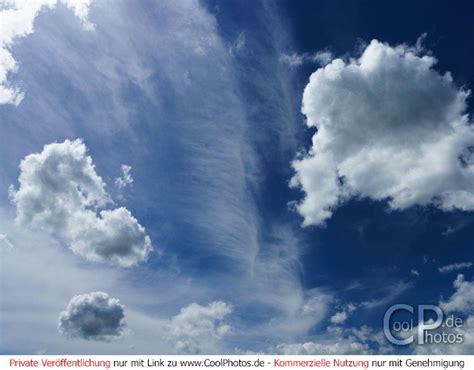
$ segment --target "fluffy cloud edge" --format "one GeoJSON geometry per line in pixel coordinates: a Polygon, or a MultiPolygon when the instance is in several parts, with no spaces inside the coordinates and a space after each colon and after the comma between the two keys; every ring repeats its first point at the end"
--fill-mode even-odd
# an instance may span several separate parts
{"type": "Polygon", "coordinates": [[[107,342],[120,337],[123,333],[125,326],[125,321],[124,306],[120,304],[119,300],[111,297],[106,293],[98,291],[85,294],[77,295],[72,298],[64,311],[60,313],[58,320],[58,330],[60,334],[66,337],[74,339],[81,339],[107,342]]]}
{"type": "Polygon", "coordinates": [[[10,104],[18,106],[25,97],[25,93],[11,83],[8,79],[9,75],[18,71],[18,64],[12,55],[11,48],[18,39],[26,37],[34,32],[34,21],[38,14],[44,9],[54,9],[59,2],[65,5],[80,19],[84,29],[90,30],[94,29],[94,25],[88,20],[89,10],[91,4],[91,0],[45,0],[23,1],[14,0],[6,2],[0,10],[0,105],[5,104],[10,104]]]}
{"type": "Polygon", "coordinates": [[[56,143],[45,145],[42,152],[28,155],[20,164],[19,190],[10,189],[10,198],[16,209],[17,215],[16,219],[19,224],[38,228],[65,239],[73,252],[91,261],[126,267],[131,267],[141,262],[145,262],[153,248],[150,237],[146,234],[146,230],[126,208],[105,209],[111,200],[105,189],[105,183],[96,172],[92,159],[88,154],[86,146],[80,138],[74,141],[66,140],[62,143],[56,143]]]}
{"type": "Polygon", "coordinates": [[[324,225],[338,207],[349,199],[356,197],[388,201],[391,209],[403,210],[416,205],[433,205],[444,211],[474,209],[474,173],[471,147],[474,143],[474,132],[466,112],[466,100],[470,92],[456,87],[450,73],[440,74],[433,68],[437,60],[429,55],[420,55],[423,51],[419,45],[412,47],[405,45],[391,46],[373,39],[359,57],[347,61],[337,58],[313,73],[303,95],[302,112],[306,117],[307,126],[317,128],[310,151],[291,163],[296,173],[290,182],[290,187],[300,188],[304,193],[304,199],[295,207],[304,219],[303,226],[324,225]]]}

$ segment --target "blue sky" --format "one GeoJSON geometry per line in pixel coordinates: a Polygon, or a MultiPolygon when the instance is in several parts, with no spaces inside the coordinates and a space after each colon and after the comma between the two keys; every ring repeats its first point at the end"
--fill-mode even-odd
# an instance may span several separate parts
{"type": "Polygon", "coordinates": [[[287,354],[432,353],[474,353],[474,340],[469,333],[474,317],[470,307],[474,297],[472,238],[474,233],[471,104],[473,39],[472,4],[464,0],[449,8],[441,2],[252,1],[59,1],[44,1],[44,5],[12,1],[1,5],[0,50],[11,62],[0,65],[0,241],[1,252],[0,353],[283,353],[287,354]],[[382,318],[387,308],[396,303],[437,304],[465,319],[464,345],[393,347],[382,335],[382,318]],[[97,327],[84,327],[82,313],[95,315],[97,327]],[[114,319],[106,324],[98,313],[105,306],[114,319]],[[131,166],[129,179],[121,172],[121,165],[131,166]]]}

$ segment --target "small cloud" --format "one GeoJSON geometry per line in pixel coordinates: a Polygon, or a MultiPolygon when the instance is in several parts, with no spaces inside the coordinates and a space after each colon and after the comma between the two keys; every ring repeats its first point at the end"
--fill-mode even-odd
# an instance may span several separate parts
{"type": "Polygon", "coordinates": [[[469,224],[469,221],[465,219],[463,219],[452,225],[449,225],[442,233],[442,235],[446,237],[452,234],[456,233],[461,230],[469,224]]]}
{"type": "Polygon", "coordinates": [[[411,274],[415,276],[419,276],[420,275],[419,271],[418,271],[414,269],[413,268],[410,272],[411,274]]]}
{"type": "Polygon", "coordinates": [[[115,179],[115,185],[120,189],[122,189],[129,185],[131,185],[134,181],[134,180],[130,173],[132,167],[124,164],[122,164],[121,169],[121,176],[115,179]]]}
{"type": "Polygon", "coordinates": [[[291,54],[284,54],[284,53],[280,55],[280,62],[287,65],[292,68],[300,66],[304,64],[317,64],[321,66],[324,66],[332,61],[333,57],[332,53],[328,51],[320,51],[312,54],[308,53],[299,54],[295,53],[291,54]]]}
{"type": "Polygon", "coordinates": [[[61,312],[58,323],[58,329],[61,334],[67,337],[98,341],[108,341],[121,336],[125,327],[124,318],[124,306],[119,303],[119,300],[110,297],[107,293],[101,292],[94,292],[90,293],[74,296],[69,303],[65,311],[61,312]]]}
{"type": "Polygon", "coordinates": [[[473,264],[472,262],[458,262],[460,263],[455,263],[446,265],[438,268],[438,271],[443,274],[449,273],[455,271],[471,268],[473,264]]]}
{"type": "Polygon", "coordinates": [[[246,36],[245,32],[240,32],[236,40],[231,46],[229,49],[229,51],[232,56],[236,56],[237,55],[245,48],[246,42],[246,36]]]}
{"type": "Polygon", "coordinates": [[[331,323],[336,325],[341,324],[347,320],[351,313],[357,309],[357,306],[351,303],[348,303],[342,310],[342,311],[335,313],[330,319],[331,323]]]}
{"type": "Polygon", "coordinates": [[[336,313],[330,318],[330,322],[333,324],[340,324],[344,322],[348,317],[347,313],[346,311],[343,311],[336,313]]]}

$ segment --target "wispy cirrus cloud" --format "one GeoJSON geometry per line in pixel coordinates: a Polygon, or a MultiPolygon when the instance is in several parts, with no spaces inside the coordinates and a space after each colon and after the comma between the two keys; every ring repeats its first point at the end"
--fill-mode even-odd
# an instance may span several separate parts
{"type": "Polygon", "coordinates": [[[321,66],[324,66],[331,62],[334,58],[332,53],[328,51],[319,51],[315,53],[307,53],[299,54],[295,53],[291,54],[286,54],[284,53],[280,55],[280,62],[287,65],[292,68],[301,66],[308,63],[317,64],[321,66]]]}
{"type": "Polygon", "coordinates": [[[454,263],[439,267],[438,270],[440,273],[444,274],[460,270],[464,269],[468,269],[472,267],[474,263],[470,262],[460,262],[458,263],[454,263]]]}
{"type": "MultiPolygon", "coordinates": [[[[127,206],[141,222],[164,223],[167,261],[173,261],[172,266],[160,266],[164,275],[179,271],[172,299],[161,290],[163,275],[152,270],[156,261],[136,267],[135,274],[119,273],[133,281],[144,276],[148,286],[127,290],[125,297],[116,292],[121,288],[98,273],[92,282],[76,269],[71,269],[71,279],[78,275],[87,283],[74,292],[59,284],[61,304],[58,309],[58,297],[49,309],[57,315],[64,307],[65,298],[84,291],[107,291],[127,306],[127,322],[141,348],[153,353],[151,346],[142,346],[144,336],[154,343],[152,331],[164,333],[169,326],[168,318],[194,302],[206,308],[207,302],[224,301],[231,305],[239,295],[239,313],[248,318],[257,310],[264,318],[258,323],[260,334],[245,322],[237,322],[236,329],[250,340],[265,335],[272,338],[281,336],[280,329],[294,337],[306,332],[325,318],[332,295],[324,290],[305,291],[299,278],[299,242],[290,228],[268,220],[263,221],[256,207],[253,186],[264,186],[252,142],[256,138],[273,141],[287,150],[294,139],[286,119],[291,111],[276,101],[256,112],[242,100],[237,74],[237,58],[244,56],[250,37],[238,38],[234,55],[229,55],[229,45],[219,34],[215,16],[197,3],[166,1],[150,4],[146,8],[119,1],[112,7],[93,7],[96,30],[93,35],[77,32],[78,24],[69,21],[66,9],[58,7],[59,17],[51,12],[42,12],[36,21],[34,34],[16,49],[22,56],[22,67],[17,76],[28,83],[27,92],[32,99],[25,99],[15,112],[5,111],[5,141],[12,144],[0,147],[0,155],[7,157],[0,181],[12,183],[18,178],[17,163],[31,153],[37,153],[41,159],[51,158],[40,150],[45,143],[63,143],[66,137],[82,137],[94,154],[94,172],[102,181],[96,181],[89,171],[77,171],[86,181],[80,185],[93,193],[85,203],[106,203],[109,196],[102,194],[100,182],[113,182],[116,176],[115,169],[124,162],[133,167],[135,196],[129,198],[127,206]],[[46,87],[52,70],[56,71],[55,89],[46,87]],[[161,296],[168,306],[164,309],[149,298],[161,296]],[[26,123],[31,123],[26,135],[18,135],[26,123]],[[262,126],[259,135],[249,134],[258,124],[262,126]],[[122,22],[123,17],[142,20],[138,22],[122,22]],[[201,267],[203,261],[214,264],[208,269],[201,267]],[[131,296],[136,297],[136,306],[130,307],[131,296]],[[143,288],[148,294],[134,293],[143,288]],[[170,22],[155,22],[158,17],[170,22]],[[273,315],[264,316],[270,307],[273,315]],[[279,117],[277,126],[271,117],[279,117]]],[[[107,261],[104,251],[118,245],[116,264],[122,265],[144,260],[139,252],[128,259],[130,249],[110,238],[102,239],[106,231],[117,230],[125,244],[140,240],[138,252],[146,251],[145,234],[125,211],[108,214],[108,205],[84,207],[94,213],[74,225],[87,225],[88,234],[80,227],[74,234],[76,250],[90,258],[107,261]],[[137,238],[122,238],[129,230],[129,225],[137,238]]],[[[51,183],[61,189],[68,188],[61,197],[67,207],[59,210],[67,216],[72,208],[84,209],[75,176],[58,185],[52,175],[51,183]]],[[[284,70],[275,56],[272,65],[259,65],[254,76],[269,76],[269,80],[258,80],[259,93],[264,97],[270,91],[283,95],[285,89],[280,87],[282,75],[262,73],[262,68],[273,71],[273,65],[284,70]]],[[[45,230],[59,230],[62,239],[68,240],[70,228],[53,228],[73,219],[40,215],[25,207],[25,218],[45,230]]],[[[51,209],[49,192],[42,192],[31,204],[40,204],[44,210],[51,209]]],[[[162,351],[176,351],[175,343],[155,338],[162,351]]],[[[54,347],[72,353],[67,343],[48,337],[54,347]]],[[[71,157],[67,152],[54,157],[63,166],[71,157]]],[[[45,166],[36,162],[31,171],[44,174],[45,166]]],[[[46,322],[34,322],[40,333],[52,319],[48,317],[46,322]]],[[[31,181],[31,188],[45,188],[40,180],[31,181]]],[[[45,344],[37,336],[27,343],[30,349],[35,342],[45,344]]],[[[130,352],[117,342],[109,348],[130,352]]],[[[8,348],[14,348],[17,336],[8,341],[8,348]]],[[[147,226],[147,233],[153,233],[161,227],[147,226]]],[[[82,343],[75,352],[85,351],[86,344],[82,343]]],[[[94,352],[108,347],[100,342],[94,352]]],[[[52,271],[49,282],[59,280],[52,271]]],[[[227,334],[218,345],[226,346],[227,334]]],[[[12,192],[14,199],[22,188],[12,192]]],[[[9,301],[19,308],[20,302],[9,301]]]]}

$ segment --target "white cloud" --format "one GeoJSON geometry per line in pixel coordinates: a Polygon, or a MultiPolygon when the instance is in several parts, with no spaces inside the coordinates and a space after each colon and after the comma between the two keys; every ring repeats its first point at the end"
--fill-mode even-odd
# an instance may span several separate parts
{"type": "Polygon", "coordinates": [[[61,334],[71,338],[79,338],[89,340],[107,341],[121,336],[125,326],[124,319],[124,306],[120,304],[118,299],[112,298],[107,294],[103,292],[93,292],[88,294],[76,295],[71,299],[65,311],[61,312],[58,322],[58,329],[61,334]]]}
{"type": "MultiPolygon", "coordinates": [[[[24,97],[24,93],[18,88],[12,85],[8,80],[8,74],[16,72],[18,65],[11,52],[11,49],[17,39],[24,37],[34,32],[34,21],[36,17],[43,9],[47,8],[52,9],[57,5],[58,0],[8,0],[0,4],[0,104],[11,104],[18,105],[24,97]]],[[[79,17],[85,28],[92,30],[93,26],[87,19],[91,0],[61,0],[66,6],[73,10],[74,14],[79,17]]]]}
{"type": "MultiPolygon", "coordinates": [[[[448,315],[455,313],[453,316],[456,318],[465,317],[462,322],[462,326],[459,327],[449,328],[449,333],[458,336],[462,336],[462,343],[456,343],[452,344],[446,343],[435,343],[431,344],[417,345],[414,350],[414,354],[457,355],[474,353],[474,308],[474,281],[464,281],[464,275],[459,274],[453,284],[455,291],[453,295],[446,301],[441,300],[439,304],[440,308],[448,315]]],[[[436,330],[442,332],[446,330],[446,324],[436,330]]]]}
{"type": "Polygon", "coordinates": [[[21,173],[19,179],[20,186],[17,192],[12,186],[9,194],[17,210],[17,221],[21,224],[34,226],[65,238],[74,252],[90,260],[129,267],[146,260],[152,248],[151,241],[144,229],[131,214],[128,210],[122,207],[110,210],[102,208],[110,202],[103,180],[97,173],[85,146],[80,139],[73,141],[68,141],[46,145],[41,153],[30,154],[20,164],[21,173]]]}
{"type": "Polygon", "coordinates": [[[333,342],[317,343],[319,342],[310,342],[290,344],[282,344],[277,346],[276,353],[280,353],[284,355],[349,355],[370,354],[370,349],[368,344],[345,339],[341,339],[341,340],[333,342]]]}
{"type": "MultiPolygon", "coordinates": [[[[284,341],[294,340],[308,335],[311,330],[319,326],[327,318],[335,298],[332,293],[322,289],[316,288],[304,291],[301,287],[295,286],[293,295],[291,295],[289,290],[290,286],[281,285],[280,288],[284,294],[282,297],[286,301],[280,302],[272,297],[275,300],[270,302],[263,291],[258,294],[263,295],[262,302],[266,308],[264,312],[272,311],[273,313],[269,320],[255,326],[248,332],[255,337],[261,338],[261,340],[267,340],[271,338],[276,341],[284,341]]],[[[256,304],[255,301],[250,303],[256,304]]]]}
{"type": "Polygon", "coordinates": [[[73,11],[74,15],[78,17],[81,21],[84,28],[88,30],[93,30],[96,26],[90,22],[88,18],[90,6],[91,6],[92,0],[62,0],[60,1],[73,11]]]}
{"type": "Polygon", "coordinates": [[[411,268],[410,273],[415,276],[419,276],[420,274],[418,270],[412,269],[411,268]]]}
{"type": "Polygon", "coordinates": [[[178,353],[186,353],[193,354],[213,352],[218,341],[225,335],[231,332],[231,326],[222,323],[223,319],[233,311],[232,306],[222,301],[216,301],[204,306],[194,303],[182,309],[179,314],[173,317],[170,324],[170,335],[172,339],[176,341],[176,349],[178,353]]]}
{"type": "Polygon", "coordinates": [[[443,266],[438,268],[438,271],[443,274],[459,270],[463,269],[467,269],[472,267],[472,262],[461,262],[459,263],[455,263],[443,266]]]}
{"type": "Polygon", "coordinates": [[[290,67],[298,67],[304,64],[311,63],[316,63],[320,65],[320,66],[324,66],[330,62],[333,58],[332,52],[327,51],[319,51],[313,54],[307,53],[299,54],[295,53],[291,54],[286,54],[284,53],[280,55],[280,62],[286,64],[290,67]]]}
{"type": "MultiPolygon", "coordinates": [[[[417,345],[414,350],[414,354],[419,355],[472,355],[474,352],[474,316],[470,315],[464,320],[462,327],[450,328],[449,333],[456,335],[461,335],[463,340],[462,343],[448,344],[450,343],[426,343],[422,345],[417,345]]],[[[438,330],[442,332],[442,329],[438,330]]]]}
{"type": "Polygon", "coordinates": [[[287,355],[349,355],[372,354],[386,354],[392,352],[392,349],[388,346],[385,337],[381,331],[377,332],[366,326],[362,326],[358,328],[344,329],[340,327],[328,327],[327,334],[304,343],[280,344],[269,352],[287,355]]]}
{"type": "MultiPolygon", "coordinates": [[[[265,123],[276,136],[263,130],[250,138],[252,142],[278,141],[280,158],[293,151],[297,129],[288,123],[296,118],[292,90],[286,66],[277,62],[279,43],[271,47],[271,63],[260,63],[269,50],[266,46],[274,44],[273,36],[283,39],[285,30],[280,27],[278,36],[251,35],[246,31],[246,45],[239,51],[256,62],[250,74],[229,56],[229,43],[221,38],[216,17],[198,2],[163,0],[144,7],[125,1],[114,2],[114,7],[96,6],[93,14],[98,33],[77,32],[77,22],[62,9],[61,13],[68,17],[67,23],[54,12],[44,12],[35,20],[35,35],[16,45],[13,51],[22,54],[20,74],[27,96],[18,110],[5,110],[6,118],[11,124],[0,150],[8,176],[0,176],[5,189],[17,176],[18,156],[39,151],[37,143],[50,143],[52,137],[61,141],[75,133],[89,141],[99,137],[102,145],[93,145],[94,162],[106,158],[104,167],[96,170],[107,183],[119,175],[113,172],[123,163],[132,164],[136,184],[140,173],[140,193],[133,199],[136,209],[146,208],[151,200],[160,206],[158,210],[178,237],[177,248],[165,257],[166,263],[156,272],[151,264],[143,264],[134,270],[112,269],[84,262],[65,248],[59,253],[82,267],[110,275],[110,270],[121,276],[108,287],[94,274],[52,276],[43,286],[49,286],[58,280],[72,287],[52,309],[54,319],[42,322],[35,316],[37,336],[27,338],[29,344],[39,343],[53,353],[111,353],[105,343],[78,342],[79,348],[73,347],[73,342],[43,336],[47,333],[58,333],[45,325],[54,322],[68,299],[77,292],[104,291],[120,298],[127,308],[127,325],[141,339],[134,343],[137,349],[149,353],[171,353],[175,345],[171,342],[162,343],[155,333],[165,332],[146,323],[134,329],[131,320],[132,302],[136,313],[146,306],[151,319],[164,317],[190,302],[211,302],[218,299],[228,302],[237,296],[241,306],[264,317],[257,325],[247,325],[239,333],[250,347],[256,332],[259,338],[305,333],[316,320],[309,312],[301,318],[301,308],[308,300],[300,282],[299,243],[281,238],[280,231],[291,227],[280,223],[261,222],[249,185],[265,187],[265,182],[249,142],[248,129],[265,117],[265,123]],[[175,256],[183,253],[200,259],[215,255],[221,262],[217,268],[224,272],[218,281],[210,274],[180,269],[175,256]],[[239,93],[241,84],[236,77],[245,79],[263,98],[276,93],[280,98],[250,107],[239,93]],[[129,104],[130,93],[153,103],[152,114],[143,117],[151,131],[133,129],[142,104],[129,104]],[[136,283],[130,290],[130,299],[118,291],[125,281],[136,283]],[[55,86],[44,86],[52,71],[59,71],[55,86]],[[114,142],[132,140],[127,148],[117,152],[114,142]],[[149,157],[167,159],[151,163],[155,176],[141,177],[150,171],[149,157]],[[160,272],[176,271],[179,277],[165,279],[160,272]],[[249,42],[258,53],[250,56],[245,53],[249,42]],[[134,143],[152,142],[153,146],[141,147],[134,143]],[[135,302],[133,298],[136,290],[144,291],[135,302]],[[22,135],[16,134],[23,125],[29,125],[22,135]],[[175,92],[170,107],[168,89],[175,92]],[[76,288],[85,281],[95,285],[76,288]],[[141,22],[121,22],[128,17],[141,22]],[[63,101],[67,89],[68,105],[63,101]],[[191,84],[182,83],[185,75],[191,84]],[[157,18],[170,21],[157,23],[157,18]],[[266,331],[258,332],[264,324],[266,331]]],[[[9,326],[10,348],[26,348],[18,333],[26,333],[9,326]]],[[[121,340],[113,343],[114,353],[130,353],[128,335],[126,344],[121,340]]],[[[224,337],[218,344],[226,347],[227,339],[234,340],[234,335],[224,337]]],[[[34,243],[40,255],[45,246],[34,243]]],[[[276,13],[269,6],[264,16],[276,13]]],[[[297,233],[287,231],[288,235],[297,240],[297,233]]],[[[279,21],[272,16],[271,29],[279,21]]],[[[30,300],[34,305],[36,292],[30,300]]],[[[42,258],[43,266],[50,263],[42,258]]]]}
{"type": "Polygon", "coordinates": [[[8,230],[8,236],[15,244],[15,248],[0,248],[0,280],[2,285],[0,299],[0,326],[3,334],[0,340],[3,351],[10,353],[18,352],[19,347],[24,354],[35,353],[41,350],[48,354],[66,353],[71,354],[165,354],[176,353],[174,343],[169,341],[169,311],[177,312],[191,300],[196,301],[209,300],[208,290],[204,286],[176,271],[172,264],[168,264],[164,268],[157,270],[147,264],[131,270],[85,263],[76,257],[68,250],[60,247],[58,240],[43,232],[34,231],[12,223],[11,212],[0,207],[0,230],[8,230]],[[66,340],[57,330],[58,316],[65,308],[71,298],[79,293],[97,291],[107,292],[111,297],[120,297],[120,303],[126,307],[126,328],[119,339],[110,342],[86,340],[66,340]]]}
{"type": "Polygon", "coordinates": [[[123,189],[127,186],[132,184],[134,180],[130,173],[132,167],[124,164],[121,167],[121,176],[115,179],[115,184],[119,189],[123,189]]]}
{"type": "Polygon", "coordinates": [[[348,317],[348,315],[346,311],[342,311],[334,314],[330,319],[331,323],[334,324],[340,324],[344,322],[348,317]]]}
{"type": "Polygon", "coordinates": [[[129,267],[146,260],[149,253],[152,249],[151,241],[144,229],[126,208],[121,207],[113,210],[101,210],[99,218],[93,211],[85,211],[79,212],[74,215],[74,222],[70,224],[68,230],[71,240],[71,248],[75,253],[84,257],[92,261],[101,262],[129,267]]]}
{"type": "Polygon", "coordinates": [[[289,186],[300,187],[306,196],[296,209],[304,218],[303,226],[323,224],[332,214],[334,209],[351,197],[366,197],[375,200],[388,200],[391,209],[402,210],[415,205],[433,205],[445,211],[457,209],[474,210],[474,173],[470,149],[474,144],[474,131],[465,112],[468,92],[456,87],[450,74],[441,75],[432,68],[437,61],[432,57],[417,55],[421,49],[401,45],[393,47],[373,39],[359,58],[347,61],[337,59],[312,74],[303,94],[302,112],[306,115],[308,127],[317,127],[309,154],[292,162],[296,173],[289,186]]]}
{"type": "Polygon", "coordinates": [[[464,275],[459,274],[453,284],[456,290],[454,294],[446,301],[440,301],[440,307],[446,312],[461,312],[466,313],[473,312],[474,306],[474,282],[464,281],[464,275]]]}
{"type": "Polygon", "coordinates": [[[340,311],[335,313],[332,317],[331,315],[330,321],[331,323],[336,325],[344,323],[349,317],[351,313],[357,309],[357,306],[351,303],[350,303],[346,305],[340,311]]]}

